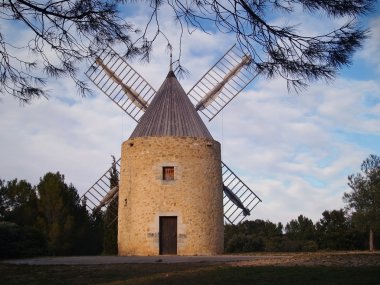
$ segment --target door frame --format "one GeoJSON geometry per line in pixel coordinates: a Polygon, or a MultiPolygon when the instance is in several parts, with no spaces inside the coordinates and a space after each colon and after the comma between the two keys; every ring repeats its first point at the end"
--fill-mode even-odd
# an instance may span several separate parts
{"type": "Polygon", "coordinates": [[[159,254],[162,255],[177,255],[178,249],[178,217],[176,216],[159,216],[159,254]],[[175,247],[175,251],[174,248],[172,251],[168,250],[171,252],[166,252],[167,248],[163,248],[164,246],[164,235],[169,233],[164,232],[163,227],[163,222],[166,218],[166,220],[175,219],[175,232],[170,234],[175,235],[172,240],[175,243],[171,246],[175,247]]]}

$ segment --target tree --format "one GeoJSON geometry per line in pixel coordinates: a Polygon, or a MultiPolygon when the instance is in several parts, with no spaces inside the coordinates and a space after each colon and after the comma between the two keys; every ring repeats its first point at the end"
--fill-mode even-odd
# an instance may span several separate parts
{"type": "Polygon", "coordinates": [[[80,202],[78,194],[74,186],[66,184],[62,174],[49,172],[42,177],[37,187],[24,180],[15,179],[7,182],[0,180],[0,230],[1,256],[18,257],[48,254],[58,255],[85,254],[101,254],[103,246],[103,218],[102,213],[91,215],[87,212],[85,204],[80,202]]]}
{"type": "Polygon", "coordinates": [[[24,227],[18,225],[14,223],[6,222],[0,222],[0,258],[16,258],[25,257],[40,256],[46,254],[46,241],[42,233],[35,228],[26,226],[24,227]]]}
{"type": "Polygon", "coordinates": [[[317,245],[315,241],[315,236],[316,234],[315,227],[311,219],[307,218],[300,214],[296,220],[294,219],[289,222],[285,227],[286,237],[293,242],[296,242],[295,246],[292,250],[314,251],[317,249],[317,245]]]}
{"type": "Polygon", "coordinates": [[[338,250],[360,249],[362,242],[362,234],[354,229],[352,226],[351,219],[345,215],[343,208],[339,210],[325,211],[322,213],[322,217],[316,224],[316,232],[318,243],[319,249],[338,250]]]}
{"type": "MultiPolygon", "coordinates": [[[[103,253],[108,254],[117,254],[118,250],[117,240],[118,232],[118,223],[117,219],[118,207],[118,195],[115,195],[112,200],[108,205],[104,215],[104,232],[103,249],[103,253]]],[[[118,172],[116,166],[116,161],[114,156],[112,156],[113,161],[112,166],[109,172],[110,191],[113,187],[118,187],[119,183],[119,179],[118,172]]]]}
{"type": "Polygon", "coordinates": [[[289,222],[285,227],[285,231],[288,236],[299,240],[313,240],[315,236],[315,228],[313,223],[312,220],[300,214],[296,220],[294,219],[289,222]]]}
{"type": "MultiPolygon", "coordinates": [[[[77,68],[79,63],[93,56],[108,44],[123,43],[126,49],[126,56],[138,55],[148,61],[155,41],[160,34],[169,41],[160,23],[161,17],[168,18],[167,10],[160,14],[164,5],[171,9],[180,31],[179,42],[181,47],[182,34],[186,29],[190,34],[195,28],[206,32],[213,26],[225,33],[233,34],[243,51],[250,56],[250,64],[253,69],[269,77],[280,76],[287,80],[289,88],[299,89],[316,79],[331,79],[341,67],[349,64],[353,52],[359,48],[368,34],[367,30],[360,28],[355,19],[371,10],[377,1],[371,0],[316,1],[298,0],[271,0],[251,1],[243,0],[229,1],[207,0],[187,1],[141,1],[138,5],[145,5],[151,12],[141,35],[134,41],[130,40],[132,35],[136,30],[122,19],[119,9],[128,8],[136,1],[112,0],[106,1],[90,0],[35,1],[28,0],[0,1],[0,21],[21,24],[32,32],[33,37],[26,40],[25,45],[17,45],[9,41],[4,33],[0,33],[0,92],[10,94],[23,101],[28,102],[34,98],[47,95],[43,88],[44,80],[38,72],[40,66],[45,75],[56,77],[71,76],[82,94],[90,92],[84,81],[78,77],[77,68]],[[335,29],[323,31],[318,35],[312,35],[297,31],[296,26],[278,25],[272,23],[275,15],[292,17],[299,9],[304,9],[306,13],[324,15],[326,22],[329,18],[348,19],[347,23],[335,29]],[[29,51],[36,56],[36,61],[18,57],[19,49],[29,51]],[[49,56],[52,51],[54,56],[49,56]]],[[[175,62],[178,71],[182,70],[180,54],[175,62]]]]}
{"type": "Polygon", "coordinates": [[[372,154],[368,158],[364,160],[361,166],[361,173],[352,174],[348,176],[348,184],[352,191],[344,193],[343,199],[347,204],[347,210],[351,213],[353,222],[360,228],[365,229],[369,234],[369,248],[371,252],[375,249],[374,238],[376,232],[380,230],[380,157],[372,154]]]}
{"type": "Polygon", "coordinates": [[[5,181],[0,181],[0,220],[12,222],[17,224],[21,226],[34,226],[35,224],[37,213],[37,196],[35,190],[30,183],[24,180],[19,180],[15,179],[5,183],[5,181]]]}
{"type": "Polygon", "coordinates": [[[277,251],[282,250],[281,246],[283,233],[282,234],[283,227],[281,223],[275,224],[271,222],[258,219],[254,221],[245,221],[237,225],[225,225],[225,252],[242,252],[265,251],[277,251]]]}
{"type": "Polygon", "coordinates": [[[67,185],[64,180],[64,176],[58,172],[54,173],[49,172],[42,177],[37,187],[39,199],[38,204],[38,212],[37,226],[46,236],[48,243],[48,248],[51,254],[56,255],[69,255],[83,252],[83,248],[77,247],[87,241],[82,238],[87,238],[86,231],[88,228],[88,219],[87,212],[84,205],[81,205],[77,191],[73,185],[67,185]]]}

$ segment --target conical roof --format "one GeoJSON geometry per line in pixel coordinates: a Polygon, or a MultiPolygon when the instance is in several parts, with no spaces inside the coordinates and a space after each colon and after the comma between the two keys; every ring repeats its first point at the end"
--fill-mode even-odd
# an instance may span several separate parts
{"type": "Polygon", "coordinates": [[[162,136],[193,137],[208,138],[212,139],[212,137],[190,100],[175,76],[174,72],[170,71],[157,93],[131,135],[130,138],[143,137],[162,136]]]}

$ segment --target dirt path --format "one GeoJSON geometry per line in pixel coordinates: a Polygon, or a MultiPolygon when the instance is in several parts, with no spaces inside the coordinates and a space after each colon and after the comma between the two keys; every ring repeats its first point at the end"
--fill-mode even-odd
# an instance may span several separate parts
{"type": "Polygon", "coordinates": [[[2,263],[15,264],[42,265],[71,265],[130,264],[182,264],[180,263],[195,264],[199,263],[208,264],[227,264],[233,266],[351,266],[380,266],[380,252],[317,252],[315,253],[254,253],[243,255],[196,256],[126,256],[122,257],[114,256],[83,256],[61,257],[47,257],[11,260],[3,260],[2,263]]]}
{"type": "MultiPolygon", "coordinates": [[[[233,266],[304,266],[347,266],[351,267],[358,266],[380,266],[380,252],[319,252],[315,253],[298,253],[276,254],[272,254],[266,258],[258,258],[254,260],[233,262],[229,264],[233,266]]],[[[260,253],[257,257],[262,255],[260,253]]],[[[264,253],[263,256],[267,256],[264,253]]]]}

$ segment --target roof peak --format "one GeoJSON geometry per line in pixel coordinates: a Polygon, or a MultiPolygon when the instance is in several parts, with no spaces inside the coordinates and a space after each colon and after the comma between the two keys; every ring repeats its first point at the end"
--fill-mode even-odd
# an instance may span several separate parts
{"type": "Polygon", "coordinates": [[[172,70],[170,70],[166,78],[161,86],[131,135],[130,138],[141,137],[162,136],[185,137],[200,137],[213,139],[207,128],[180,84],[172,70]]]}
{"type": "Polygon", "coordinates": [[[169,70],[169,71],[166,78],[168,78],[173,77],[177,79],[173,70],[169,70]]]}

